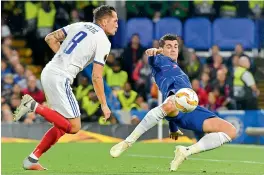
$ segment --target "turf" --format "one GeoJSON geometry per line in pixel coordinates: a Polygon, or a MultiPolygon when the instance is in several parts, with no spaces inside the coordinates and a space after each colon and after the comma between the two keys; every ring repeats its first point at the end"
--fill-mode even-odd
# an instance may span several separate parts
{"type": "Polygon", "coordinates": [[[89,174],[100,175],[114,174],[121,175],[132,175],[139,174],[164,175],[168,174],[183,175],[264,175],[264,147],[232,146],[228,145],[215,150],[192,156],[181,165],[177,172],[169,172],[169,164],[173,157],[174,144],[162,143],[137,143],[128,151],[119,158],[111,158],[109,154],[109,150],[113,144],[97,143],[64,143],[58,144],[54,147],[41,158],[41,164],[50,170],[40,172],[26,171],[22,169],[22,160],[33,150],[37,143],[2,143],[2,174],[5,175],[17,174],[38,175],[42,174],[49,175],[85,175],[89,174]]]}

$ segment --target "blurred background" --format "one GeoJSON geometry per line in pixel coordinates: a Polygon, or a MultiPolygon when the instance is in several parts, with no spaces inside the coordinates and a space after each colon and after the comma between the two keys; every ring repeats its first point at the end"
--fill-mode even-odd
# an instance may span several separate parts
{"type": "MultiPolygon", "coordinates": [[[[45,1],[41,2],[35,1],[1,1],[1,106],[2,136],[6,138],[18,138],[39,139],[50,126],[42,117],[32,113],[27,114],[17,123],[13,123],[12,113],[19,104],[22,95],[29,94],[40,104],[47,105],[39,77],[42,69],[54,54],[43,39],[48,33],[72,23],[83,21],[92,22],[92,10],[102,4],[108,4],[115,7],[119,16],[119,29],[115,36],[109,38],[112,44],[112,49],[106,63],[104,73],[106,94],[108,103],[112,111],[112,117],[107,123],[103,122],[102,112],[91,82],[92,64],[80,73],[73,85],[73,89],[81,109],[82,130],[90,131],[115,138],[125,138],[142,119],[147,111],[159,105],[159,96],[158,89],[151,77],[151,70],[147,62],[147,57],[143,52],[148,48],[153,47],[158,48],[158,39],[166,33],[178,34],[180,46],[178,62],[180,66],[190,78],[193,88],[199,96],[201,105],[215,112],[221,117],[231,122],[238,129],[238,137],[232,143],[251,143],[264,144],[263,130],[264,122],[264,91],[264,1],[215,1],[147,1],[45,1]]],[[[143,136],[142,140],[168,138],[168,126],[165,120],[159,127],[155,127],[143,136]]],[[[187,130],[184,139],[195,140],[195,135],[187,130]]]]}

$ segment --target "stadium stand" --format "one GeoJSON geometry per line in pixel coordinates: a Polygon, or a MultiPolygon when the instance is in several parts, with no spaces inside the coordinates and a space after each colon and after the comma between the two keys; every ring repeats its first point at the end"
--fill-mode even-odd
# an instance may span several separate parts
{"type": "MultiPolygon", "coordinates": [[[[112,44],[113,52],[119,61],[125,60],[123,52],[134,34],[138,34],[140,39],[140,44],[146,48],[151,47],[153,40],[159,38],[166,33],[173,33],[179,35],[183,40],[182,50],[180,50],[180,55],[184,60],[185,65],[191,64],[191,56],[196,55],[195,63],[202,66],[198,74],[203,76],[203,73],[211,75],[212,64],[206,63],[209,57],[213,60],[214,56],[211,47],[218,44],[220,50],[218,54],[222,55],[223,61],[219,67],[225,69],[227,61],[231,63],[235,52],[234,49],[237,44],[242,44],[245,50],[242,55],[248,57],[253,61],[250,63],[258,65],[255,71],[257,84],[261,92],[258,100],[260,108],[264,108],[264,82],[260,80],[264,75],[263,69],[264,65],[262,60],[255,58],[259,57],[259,51],[264,48],[264,19],[236,18],[219,18],[219,15],[215,15],[213,19],[202,16],[196,16],[190,12],[186,18],[180,20],[167,14],[154,20],[141,15],[137,16],[132,16],[128,19],[119,19],[119,28],[116,35],[110,38],[112,44]]],[[[36,50],[32,45],[32,40],[37,39],[36,33],[31,33],[31,38],[20,29],[17,29],[15,24],[17,20],[23,18],[23,9],[19,18],[15,18],[17,17],[12,10],[12,8],[17,9],[23,6],[23,2],[13,3],[11,8],[9,2],[1,2],[3,6],[2,27],[2,54],[2,65],[7,65],[2,67],[1,71],[2,75],[1,79],[3,83],[5,74],[10,73],[14,76],[19,73],[15,69],[16,64],[22,64],[26,72],[32,72],[38,78],[44,65],[34,65],[34,59],[37,59],[35,54],[36,50]]],[[[91,8],[89,5],[81,6],[77,4],[60,4],[60,2],[54,2],[54,7],[50,1],[52,7],[56,8],[58,12],[55,18],[54,29],[62,25],[66,25],[76,21],[87,20],[91,13],[95,5],[91,8]],[[61,8],[65,10],[61,14],[61,8]]],[[[105,82],[105,87],[108,103],[113,111],[113,115],[120,123],[131,123],[135,116],[140,120],[145,116],[136,112],[128,111],[126,116],[130,116],[131,121],[126,117],[125,122],[119,117],[123,115],[119,99],[117,97],[117,92],[114,90],[105,82]]],[[[9,115],[13,108],[11,102],[2,98],[2,106],[5,106],[1,110],[2,114],[9,115]]],[[[146,95],[147,99],[137,98],[137,103],[157,102],[157,99],[151,96],[150,89],[146,95]]],[[[133,69],[129,75],[128,81],[133,80],[132,73],[138,64],[144,58],[140,54],[131,65],[133,69]]],[[[88,66],[81,75],[91,78],[91,74],[92,66],[88,66]]],[[[150,107],[154,107],[152,103],[149,103],[147,107],[142,105],[138,111],[144,111],[150,107]]],[[[133,91],[137,91],[136,83],[131,82],[133,91]]],[[[227,70],[226,76],[232,77],[232,70],[227,70]]],[[[36,122],[41,120],[33,117],[32,121],[36,122]]],[[[79,83],[78,79],[73,85],[77,87],[79,83]]],[[[197,79],[201,82],[202,77],[198,75],[197,79]]],[[[207,81],[212,84],[212,78],[207,81]]],[[[109,64],[109,70],[113,65],[109,64]]],[[[152,90],[153,84],[150,79],[152,90]]],[[[157,90],[153,93],[157,95],[157,90]]],[[[12,91],[10,97],[14,94],[12,91]]],[[[11,87],[15,86],[14,82],[11,87]]],[[[8,78],[12,77],[8,74],[8,78]]],[[[6,120],[3,116],[2,120],[6,120]]],[[[10,122],[10,118],[6,117],[10,122]]],[[[35,16],[36,21],[38,16],[35,16]]],[[[37,30],[36,25],[34,30],[37,30]]]]}

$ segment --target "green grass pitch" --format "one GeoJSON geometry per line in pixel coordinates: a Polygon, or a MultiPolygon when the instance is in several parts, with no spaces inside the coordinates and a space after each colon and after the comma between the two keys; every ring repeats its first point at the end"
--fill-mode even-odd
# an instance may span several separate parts
{"type": "Polygon", "coordinates": [[[173,175],[171,174],[180,175],[264,175],[264,148],[260,146],[227,145],[217,149],[199,154],[190,156],[189,159],[184,162],[176,172],[169,172],[169,164],[174,155],[174,146],[177,144],[161,143],[138,143],[136,144],[119,158],[110,158],[109,151],[113,144],[99,143],[62,143],[55,146],[48,152],[44,154],[40,161],[42,165],[49,170],[40,172],[32,171],[26,171],[22,169],[22,160],[33,150],[37,143],[2,143],[2,175],[20,175],[24,174],[29,175],[82,175],[92,174],[95,175],[143,175],[147,174],[152,175],[173,175]]]}

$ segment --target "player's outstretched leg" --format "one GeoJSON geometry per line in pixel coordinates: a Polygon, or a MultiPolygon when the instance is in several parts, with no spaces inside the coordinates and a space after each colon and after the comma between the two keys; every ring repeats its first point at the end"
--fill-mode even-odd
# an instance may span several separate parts
{"type": "Polygon", "coordinates": [[[134,142],[144,133],[154,126],[162,119],[166,116],[166,114],[160,105],[159,107],[154,108],[148,112],[141,122],[140,122],[131,134],[123,141],[117,144],[111,148],[110,153],[112,157],[118,157],[126,150],[130,147],[131,147],[134,142]]]}
{"type": "Polygon", "coordinates": [[[228,122],[222,119],[218,118],[214,117],[216,118],[212,118],[206,119],[203,123],[203,131],[208,134],[201,138],[197,143],[192,145],[188,147],[181,146],[177,146],[175,152],[175,157],[173,161],[171,162],[170,169],[172,171],[176,171],[181,163],[189,156],[193,154],[199,153],[201,152],[210,150],[219,147],[225,143],[229,142],[236,137],[236,130],[234,126],[228,122]]]}
{"type": "Polygon", "coordinates": [[[20,106],[17,108],[14,114],[14,120],[17,121],[23,116],[29,112],[36,112],[36,113],[41,115],[42,116],[48,121],[51,123],[54,123],[55,126],[60,129],[67,133],[73,133],[71,123],[63,116],[57,112],[47,107],[45,107],[39,104],[29,95],[24,95],[22,98],[20,106]]]}
{"type": "Polygon", "coordinates": [[[54,124],[55,126],[49,129],[43,137],[41,141],[37,147],[35,149],[23,162],[23,168],[27,170],[45,170],[38,162],[38,160],[43,153],[44,153],[51,148],[51,146],[55,144],[65,133],[68,133],[73,134],[78,132],[80,128],[80,119],[79,117],[71,119],[67,119],[57,112],[48,108],[38,104],[31,96],[27,95],[26,95],[22,98],[20,106],[17,109],[14,115],[14,120],[18,120],[24,115],[29,112],[33,112],[33,111],[41,115],[48,121],[54,124]]]}

